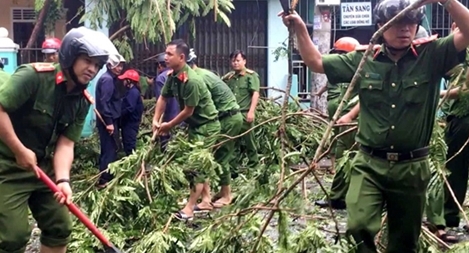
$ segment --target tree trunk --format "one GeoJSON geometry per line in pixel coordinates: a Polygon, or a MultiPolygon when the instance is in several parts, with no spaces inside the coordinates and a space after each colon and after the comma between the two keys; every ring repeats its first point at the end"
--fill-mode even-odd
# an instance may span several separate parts
{"type": "Polygon", "coordinates": [[[27,56],[29,56],[30,52],[28,49],[32,48],[33,45],[36,41],[39,33],[43,27],[45,19],[50,7],[53,0],[45,0],[44,5],[39,14],[32,32],[26,46],[22,52],[22,63],[25,63],[27,59],[27,56]]]}

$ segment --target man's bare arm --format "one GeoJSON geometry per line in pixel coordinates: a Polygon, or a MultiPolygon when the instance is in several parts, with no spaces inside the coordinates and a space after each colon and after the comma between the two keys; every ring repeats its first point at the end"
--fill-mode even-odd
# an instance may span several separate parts
{"type": "Polygon", "coordinates": [[[193,115],[195,108],[196,107],[193,107],[185,106],[183,110],[172,120],[169,123],[170,126],[173,127],[180,124],[181,123],[188,118],[193,115]]]}
{"type": "Polygon", "coordinates": [[[254,91],[252,95],[251,105],[250,106],[249,113],[254,113],[256,109],[259,99],[259,93],[260,92],[254,91]]]}
{"type": "Polygon", "coordinates": [[[324,73],[322,62],[322,58],[321,54],[315,46],[312,41],[307,30],[306,25],[300,16],[295,12],[288,14],[281,12],[278,16],[282,17],[283,21],[286,26],[292,26],[295,31],[297,38],[297,43],[300,54],[304,62],[313,72],[320,73],[324,73]]]}
{"type": "Polygon", "coordinates": [[[166,108],[166,102],[167,104],[166,98],[160,95],[158,98],[155,108],[155,111],[153,119],[154,122],[159,122],[160,119],[166,108]]]}
{"type": "Polygon", "coordinates": [[[56,180],[63,179],[70,179],[70,173],[74,157],[74,142],[66,137],[62,135],[58,139],[55,150],[53,159],[53,163],[55,174],[56,180]]]}
{"type": "Polygon", "coordinates": [[[8,114],[3,108],[0,104],[0,139],[11,149],[14,154],[17,154],[21,152],[25,147],[21,142],[15,132],[10,118],[8,114]]]}
{"type": "Polygon", "coordinates": [[[352,120],[356,119],[357,118],[360,111],[360,103],[357,103],[348,114],[352,120]]]}
{"type": "Polygon", "coordinates": [[[445,2],[449,2],[446,8],[451,17],[455,22],[459,29],[454,32],[454,44],[457,51],[461,51],[465,49],[469,46],[469,22],[467,22],[469,19],[469,11],[466,6],[465,6],[456,0],[447,0],[445,2]]]}

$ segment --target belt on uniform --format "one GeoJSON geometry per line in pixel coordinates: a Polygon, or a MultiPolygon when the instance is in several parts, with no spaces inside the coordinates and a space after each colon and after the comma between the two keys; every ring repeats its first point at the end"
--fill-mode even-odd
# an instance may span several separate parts
{"type": "Polygon", "coordinates": [[[394,152],[385,150],[375,149],[372,148],[367,146],[361,145],[360,146],[360,150],[361,150],[371,156],[380,158],[386,160],[395,162],[408,160],[421,158],[429,155],[429,148],[427,147],[421,148],[408,152],[394,152]]]}
{"type": "Polygon", "coordinates": [[[239,110],[235,109],[228,111],[219,112],[218,117],[219,120],[221,120],[230,116],[237,115],[235,114],[239,113],[239,110]]]}
{"type": "Polygon", "coordinates": [[[217,116],[216,118],[209,120],[201,124],[195,125],[193,125],[189,124],[189,127],[193,128],[197,128],[207,124],[210,123],[215,122],[219,120],[217,116]]]}

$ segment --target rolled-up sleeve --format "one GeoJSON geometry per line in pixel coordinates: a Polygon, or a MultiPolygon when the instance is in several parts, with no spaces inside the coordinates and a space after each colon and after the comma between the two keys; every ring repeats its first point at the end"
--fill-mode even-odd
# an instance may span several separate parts
{"type": "Polygon", "coordinates": [[[19,108],[30,99],[33,94],[37,91],[39,80],[37,72],[30,66],[23,65],[19,67],[11,77],[4,83],[0,87],[0,104],[6,112],[11,112],[15,111],[19,108]]]}
{"type": "Polygon", "coordinates": [[[322,60],[323,68],[329,82],[332,83],[349,83],[353,77],[358,66],[359,60],[357,61],[358,56],[356,51],[341,55],[337,54],[323,55],[322,60]]]}
{"type": "Polygon", "coordinates": [[[437,61],[431,61],[433,65],[433,73],[437,73],[441,76],[443,76],[449,71],[460,63],[464,63],[466,56],[466,50],[462,50],[461,52],[458,52],[454,44],[454,36],[452,34],[444,38],[439,39],[435,41],[430,44],[431,52],[428,52],[433,56],[439,57],[437,61]]]}

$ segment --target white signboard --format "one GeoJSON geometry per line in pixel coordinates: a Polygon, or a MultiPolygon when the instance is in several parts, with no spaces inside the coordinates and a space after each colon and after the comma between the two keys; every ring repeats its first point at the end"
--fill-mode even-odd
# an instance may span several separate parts
{"type": "Polygon", "coordinates": [[[341,9],[341,26],[344,27],[367,26],[372,26],[372,6],[371,2],[352,2],[350,3],[341,3],[340,7],[341,9]]]}

